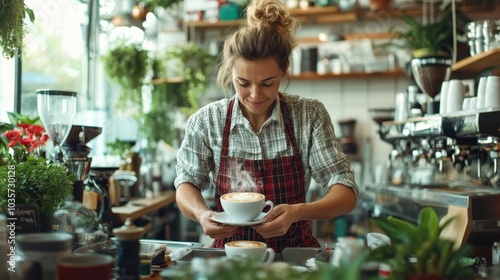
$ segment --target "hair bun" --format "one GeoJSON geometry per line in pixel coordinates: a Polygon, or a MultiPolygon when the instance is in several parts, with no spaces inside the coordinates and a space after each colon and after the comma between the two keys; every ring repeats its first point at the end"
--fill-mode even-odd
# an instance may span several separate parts
{"type": "Polygon", "coordinates": [[[247,21],[249,26],[252,27],[263,28],[261,27],[269,26],[275,28],[279,31],[283,33],[289,32],[293,34],[296,32],[298,25],[298,21],[292,16],[287,8],[278,0],[254,0],[247,8],[247,21]]]}

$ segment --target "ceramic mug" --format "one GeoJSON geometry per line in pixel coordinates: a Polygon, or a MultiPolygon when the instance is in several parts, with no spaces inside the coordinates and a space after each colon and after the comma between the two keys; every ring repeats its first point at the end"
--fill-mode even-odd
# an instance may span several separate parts
{"type": "Polygon", "coordinates": [[[481,77],[479,80],[477,92],[477,99],[476,106],[476,110],[483,110],[487,107],[485,105],[485,101],[486,87],[487,77],[481,77]]]}
{"type": "Polygon", "coordinates": [[[256,241],[246,240],[240,240],[238,241],[233,241],[225,243],[225,252],[227,257],[232,258],[252,258],[257,261],[264,263],[271,263],[274,259],[275,253],[272,248],[268,248],[266,243],[256,241]]]}
{"type": "Polygon", "coordinates": [[[63,258],[58,262],[58,280],[85,280],[89,279],[94,280],[109,280],[111,279],[114,260],[111,256],[103,254],[95,254],[93,255],[74,255],[63,258]]]}
{"type": "Polygon", "coordinates": [[[253,192],[234,192],[222,195],[220,199],[222,207],[229,218],[234,222],[241,222],[243,223],[252,221],[260,215],[265,207],[268,206],[271,208],[264,214],[268,213],[273,209],[274,205],[272,201],[268,200],[266,202],[264,194],[253,192]]]}
{"type": "Polygon", "coordinates": [[[485,93],[485,107],[488,109],[496,109],[500,108],[500,77],[498,76],[488,76],[486,84],[485,93]]]}
{"type": "Polygon", "coordinates": [[[449,84],[446,109],[447,107],[447,113],[452,113],[457,112],[462,110],[462,107],[465,94],[465,87],[462,81],[457,79],[452,79],[454,80],[450,80],[449,84]]]}
{"type": "Polygon", "coordinates": [[[446,114],[447,112],[447,101],[448,95],[449,81],[443,81],[440,93],[440,104],[439,113],[442,114],[446,114]]]}

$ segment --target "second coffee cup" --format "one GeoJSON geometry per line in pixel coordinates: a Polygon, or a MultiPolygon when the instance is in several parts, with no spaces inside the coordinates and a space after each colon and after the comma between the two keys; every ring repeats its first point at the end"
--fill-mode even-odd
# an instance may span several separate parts
{"type": "Polygon", "coordinates": [[[227,257],[232,258],[251,258],[259,262],[266,263],[271,263],[274,259],[275,253],[272,248],[268,248],[266,244],[262,242],[246,240],[240,240],[238,241],[232,241],[225,244],[225,252],[227,257]]]}
{"type": "Polygon", "coordinates": [[[228,193],[221,196],[221,203],[222,207],[229,218],[234,222],[241,222],[243,223],[252,221],[260,215],[266,206],[269,206],[270,208],[265,214],[269,213],[273,209],[274,205],[272,201],[268,200],[266,202],[264,194],[253,192],[235,192],[233,193],[228,193]]]}

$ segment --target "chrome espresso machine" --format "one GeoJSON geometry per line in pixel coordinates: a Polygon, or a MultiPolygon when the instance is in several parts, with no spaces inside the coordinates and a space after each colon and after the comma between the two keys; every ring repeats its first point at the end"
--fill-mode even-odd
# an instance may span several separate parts
{"type": "Polygon", "coordinates": [[[426,206],[432,206],[441,218],[455,217],[454,222],[442,232],[443,236],[455,240],[457,246],[464,244],[471,245],[475,256],[484,257],[491,262],[491,249],[494,242],[500,240],[500,172],[498,166],[500,146],[500,111],[491,110],[478,112],[465,111],[447,115],[432,115],[404,120],[399,122],[393,121],[383,122],[379,128],[380,138],[394,146],[388,158],[385,178],[376,184],[365,184],[365,192],[373,202],[372,216],[392,215],[409,221],[416,222],[421,209],[426,206]]]}

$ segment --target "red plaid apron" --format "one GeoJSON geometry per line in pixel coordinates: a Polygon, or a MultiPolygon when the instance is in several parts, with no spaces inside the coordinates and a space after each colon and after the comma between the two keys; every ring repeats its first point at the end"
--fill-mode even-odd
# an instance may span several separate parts
{"type": "MultiPolygon", "coordinates": [[[[264,194],[267,200],[273,201],[275,205],[304,203],[306,196],[303,165],[294,134],[291,117],[288,108],[283,100],[280,101],[281,108],[286,127],[287,137],[293,146],[294,155],[280,158],[261,160],[244,160],[244,170],[250,173],[255,182],[261,182],[256,191],[264,194]]],[[[237,240],[254,240],[263,242],[280,254],[285,247],[320,247],[319,242],[312,236],[311,222],[302,220],[292,224],[287,233],[280,237],[264,238],[257,232],[249,226],[238,228],[233,236],[229,238],[214,240],[212,247],[219,248],[223,248],[226,242],[237,240]]],[[[234,98],[232,98],[228,106],[223,134],[220,169],[217,175],[216,180],[215,198],[218,206],[218,211],[223,211],[220,201],[220,197],[224,194],[230,192],[230,179],[231,169],[230,162],[237,162],[235,159],[228,157],[229,138],[231,123],[231,118],[234,105],[234,98]]]]}

